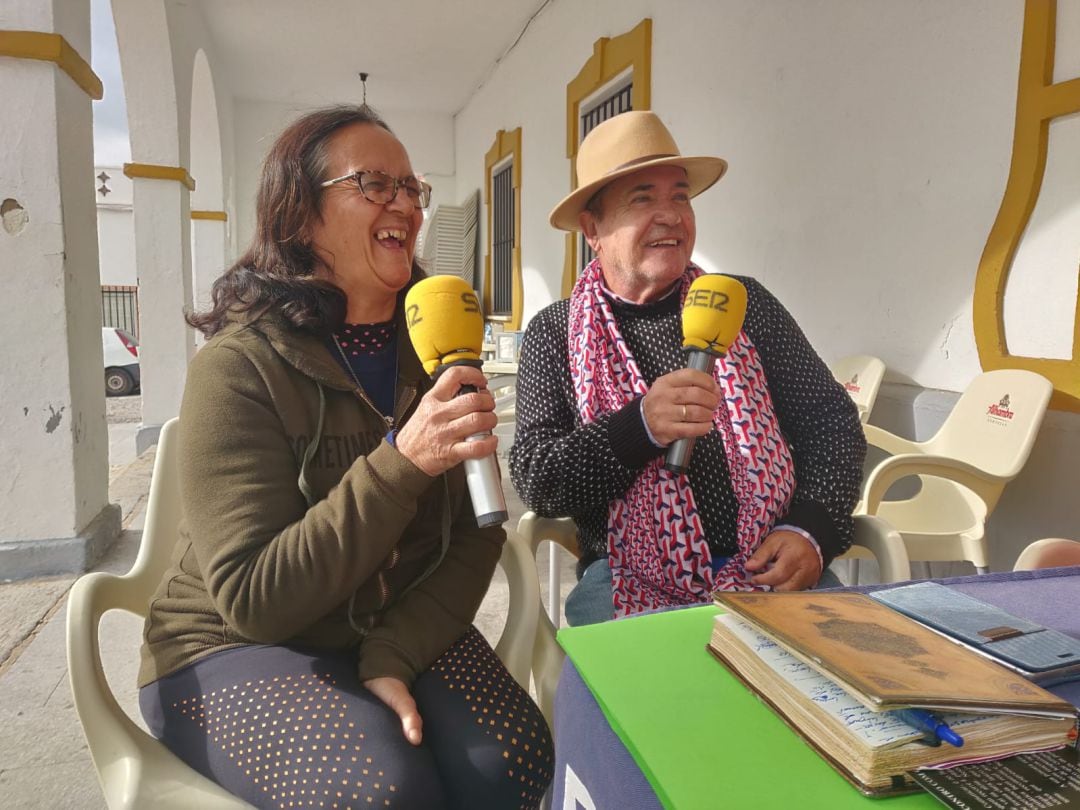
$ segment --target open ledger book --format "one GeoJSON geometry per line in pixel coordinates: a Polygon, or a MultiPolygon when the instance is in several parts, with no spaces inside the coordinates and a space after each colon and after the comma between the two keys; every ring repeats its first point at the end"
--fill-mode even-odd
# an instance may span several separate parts
{"type": "Polygon", "coordinates": [[[1076,739],[1076,707],[1004,668],[859,593],[718,593],[715,601],[729,613],[717,615],[709,650],[858,789],[869,795],[884,795],[916,788],[907,773],[915,769],[1059,747],[1076,739]],[[920,731],[889,714],[888,710],[909,707],[934,710],[965,740],[962,747],[926,745],[920,731]]]}

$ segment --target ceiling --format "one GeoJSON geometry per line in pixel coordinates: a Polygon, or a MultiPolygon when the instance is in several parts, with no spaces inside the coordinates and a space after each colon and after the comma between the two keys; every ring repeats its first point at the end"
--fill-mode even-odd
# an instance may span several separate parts
{"type": "Polygon", "coordinates": [[[533,18],[550,0],[306,0],[201,0],[200,4],[219,61],[215,68],[225,68],[224,81],[236,97],[308,105],[362,100],[359,71],[369,73],[367,101],[377,108],[414,109],[453,114],[461,110],[533,18]]]}

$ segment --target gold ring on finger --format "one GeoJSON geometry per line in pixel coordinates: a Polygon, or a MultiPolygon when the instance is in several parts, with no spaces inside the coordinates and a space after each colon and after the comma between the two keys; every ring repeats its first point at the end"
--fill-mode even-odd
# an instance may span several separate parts
{"type": "Polygon", "coordinates": [[[688,421],[687,416],[687,408],[686,404],[682,404],[682,421],[684,422],[688,421]]]}

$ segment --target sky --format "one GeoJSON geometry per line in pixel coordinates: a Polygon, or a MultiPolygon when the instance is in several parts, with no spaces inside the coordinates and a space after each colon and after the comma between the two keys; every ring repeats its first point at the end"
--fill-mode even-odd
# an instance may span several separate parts
{"type": "Polygon", "coordinates": [[[94,145],[94,161],[96,166],[118,166],[131,160],[126,107],[124,99],[121,72],[110,0],[91,0],[91,32],[92,36],[91,57],[92,69],[104,84],[104,98],[93,103],[94,145]]]}

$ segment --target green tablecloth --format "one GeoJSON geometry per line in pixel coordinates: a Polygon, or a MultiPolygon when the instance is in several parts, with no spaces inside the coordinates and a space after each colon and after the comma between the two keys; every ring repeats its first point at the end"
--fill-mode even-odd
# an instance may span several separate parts
{"type": "Polygon", "coordinates": [[[558,639],[614,729],[666,807],[679,809],[711,807],[751,808],[864,808],[875,806],[882,810],[911,810],[915,808],[941,808],[937,801],[925,793],[876,800],[862,796],[705,650],[718,609],[711,606],[655,614],[598,625],[560,629],[558,639]]]}

